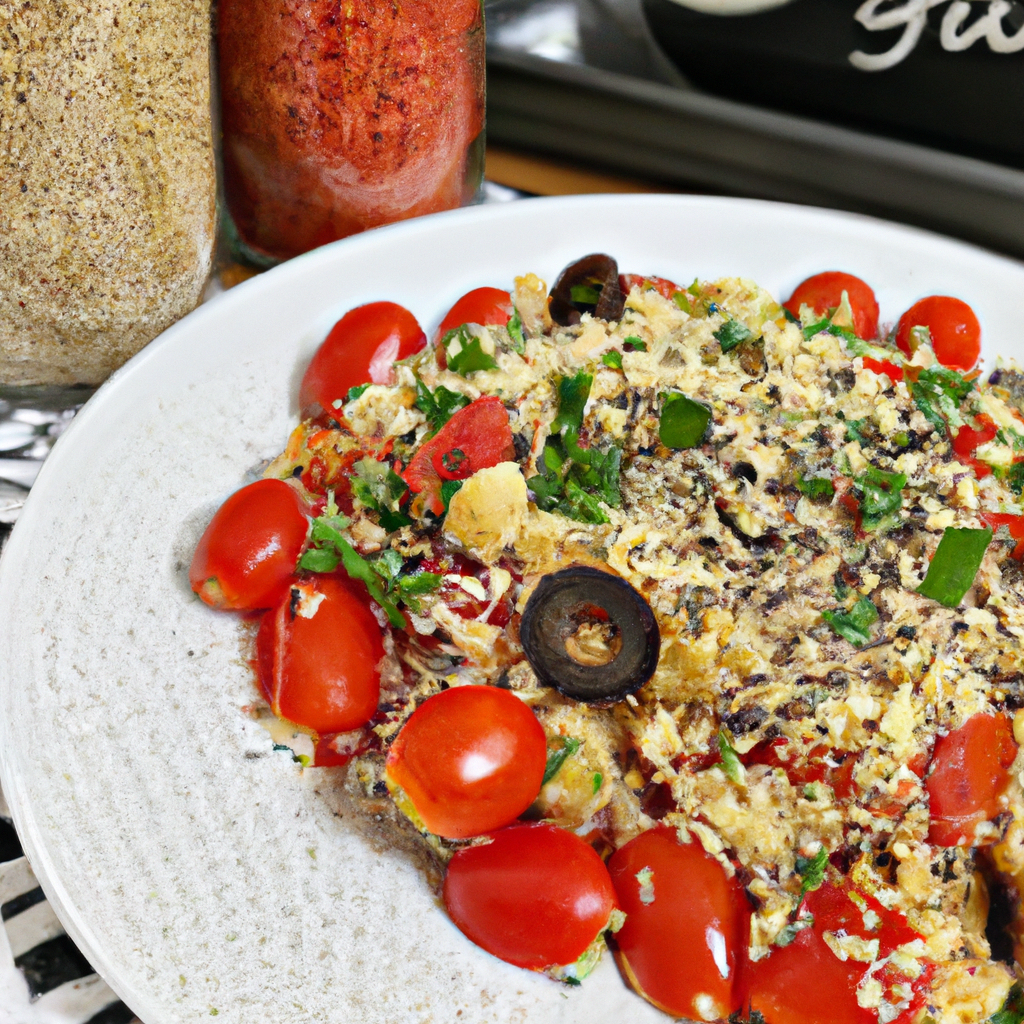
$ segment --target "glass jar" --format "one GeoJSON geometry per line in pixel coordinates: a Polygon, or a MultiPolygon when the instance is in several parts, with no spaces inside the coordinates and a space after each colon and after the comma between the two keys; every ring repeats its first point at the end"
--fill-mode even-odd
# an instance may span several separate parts
{"type": "Polygon", "coordinates": [[[481,185],[483,166],[484,80],[484,34],[481,0],[220,0],[217,12],[218,75],[220,88],[224,197],[237,253],[257,265],[268,265],[374,226],[471,203],[481,185]]]}

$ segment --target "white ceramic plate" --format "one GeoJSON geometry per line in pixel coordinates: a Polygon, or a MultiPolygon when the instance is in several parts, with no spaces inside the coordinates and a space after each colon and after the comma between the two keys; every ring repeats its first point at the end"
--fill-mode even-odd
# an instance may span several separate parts
{"type": "Polygon", "coordinates": [[[115,990],[147,1024],[180,1024],[217,1017],[226,1024],[474,1022],[653,1022],[667,1019],[625,990],[610,959],[578,990],[502,965],[468,943],[449,923],[417,870],[401,853],[376,850],[336,809],[331,772],[299,769],[241,709],[255,694],[237,619],[207,610],[188,591],[187,568],[195,542],[213,510],[261,461],[279,452],[297,415],[294,396],[305,362],[336,317],[355,304],[386,298],[411,307],[429,331],[458,295],[479,284],[509,286],[514,275],[534,270],[551,282],[561,266],[590,251],[608,251],[626,271],[689,279],[747,275],[781,295],[810,273],[839,267],[873,283],[887,321],[926,293],[956,294],[972,304],[983,323],[986,358],[1019,351],[1024,309],[1024,267],[950,240],[862,218],[782,205],[701,197],[611,196],[532,201],[471,209],[397,225],[318,250],[238,287],[174,326],[111,379],[85,407],[45,464],[0,565],[0,704],[2,781],[30,861],[69,933],[115,990]]]}

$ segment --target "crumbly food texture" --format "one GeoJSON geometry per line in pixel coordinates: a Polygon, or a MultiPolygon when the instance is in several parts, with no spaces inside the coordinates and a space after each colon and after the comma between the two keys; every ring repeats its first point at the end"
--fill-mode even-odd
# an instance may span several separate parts
{"type": "MultiPolygon", "coordinates": [[[[527,337],[521,353],[502,327],[478,335],[497,367],[464,376],[438,368],[432,347],[398,367],[394,386],[371,386],[344,407],[344,427],[302,424],[268,475],[293,476],[344,492],[347,467],[362,453],[406,463],[429,428],[416,403],[417,381],[474,398],[496,394],[507,408],[518,458],[465,482],[440,523],[419,520],[389,535],[356,500],[351,535],[367,557],[390,546],[406,559],[446,551],[489,567],[480,606],[511,597],[515,612],[505,628],[457,614],[448,598],[426,594],[412,619],[412,635],[397,632],[375,735],[383,748],[418,702],[443,687],[472,682],[508,686],[534,709],[555,749],[569,736],[580,743],[542,792],[532,812],[587,835],[600,848],[617,848],[658,820],[692,834],[742,882],[753,905],[750,958],[767,957],[801,900],[797,859],[824,850],[841,859],[857,887],[905,915],[924,943],[908,953],[937,963],[927,1016],[938,1023],[985,1019],[1003,1004],[1014,978],[1007,965],[989,960],[987,875],[1016,893],[1024,883],[1024,794],[1016,773],[985,851],[928,845],[929,802],[922,778],[908,766],[929,755],[937,735],[957,728],[978,711],[1016,713],[1015,734],[1024,739],[1024,600],[1015,540],[999,528],[960,607],[949,609],[917,592],[946,527],[983,529],[985,513],[1022,514],[1021,498],[999,473],[979,478],[923,413],[907,384],[866,370],[837,333],[802,331],[768,294],[749,281],[731,279],[695,286],[682,304],[634,287],[619,323],[584,318],[573,328],[550,324],[533,275],[518,280],[515,298],[527,337]],[[656,674],[637,694],[611,708],[588,708],[539,685],[518,641],[517,618],[539,577],[575,562],[611,568],[645,596],[660,622],[661,654],[656,674]],[[620,502],[601,504],[603,522],[584,522],[539,508],[529,487],[558,409],[558,381],[585,369],[593,378],[579,434],[581,446],[621,449],[620,502]],[[854,797],[840,797],[825,783],[796,786],[780,768],[754,763],[737,778],[706,757],[721,732],[739,754],[784,738],[792,751],[823,746],[850,765],[854,797]],[[674,391],[712,410],[711,430],[701,445],[672,451],[659,440],[659,410],[674,391]],[[850,498],[868,466],[906,477],[899,508],[866,530],[850,498]],[[828,625],[821,612],[847,610],[864,598],[878,611],[867,643],[856,645],[828,625]],[[747,327],[748,339],[724,352],[718,334],[729,319],[747,327]],[[832,494],[813,493],[812,479],[833,481],[832,494]]],[[[989,415],[1002,431],[985,457],[1009,464],[1024,434],[1017,369],[1005,366],[996,385],[980,386],[965,400],[964,411],[989,415]]],[[[381,753],[356,760],[353,771],[369,791],[381,790],[381,753]]],[[[935,359],[925,345],[912,362],[927,369],[935,359]]],[[[432,838],[442,859],[452,846],[432,838]]]]}
{"type": "Polygon", "coordinates": [[[158,0],[142,5],[113,0],[89,4],[2,1],[0,12],[0,384],[99,383],[147,343],[198,304],[210,270],[215,230],[215,184],[210,105],[210,12],[208,0],[158,0]]]}

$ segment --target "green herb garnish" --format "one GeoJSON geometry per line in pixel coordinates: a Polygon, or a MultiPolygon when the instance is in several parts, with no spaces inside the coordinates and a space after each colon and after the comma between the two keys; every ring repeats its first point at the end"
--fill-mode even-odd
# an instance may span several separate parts
{"type": "Polygon", "coordinates": [[[560,377],[557,382],[558,402],[558,412],[551,426],[551,433],[555,434],[569,428],[578,432],[583,422],[585,406],[593,383],[593,376],[585,371],[581,371],[572,377],[560,377]]]}
{"type": "Polygon", "coordinates": [[[416,386],[417,396],[414,404],[426,417],[430,426],[430,431],[427,437],[431,437],[438,432],[457,410],[469,404],[470,398],[439,385],[433,392],[417,377],[416,386]]]}
{"type": "Polygon", "coordinates": [[[440,496],[446,513],[450,504],[452,497],[463,487],[464,480],[444,480],[441,485],[440,496]]]}
{"type": "Polygon", "coordinates": [[[522,355],[525,350],[526,341],[523,329],[522,320],[518,310],[513,306],[513,314],[506,326],[507,331],[511,340],[513,349],[516,353],[522,355]]]}
{"type": "Polygon", "coordinates": [[[703,442],[712,420],[712,413],[709,408],[679,393],[662,394],[663,404],[659,426],[659,438],[666,447],[677,449],[685,449],[697,447],[703,442]]]}
{"type": "Polygon", "coordinates": [[[813,915],[808,914],[795,921],[789,923],[782,928],[774,940],[772,945],[783,948],[791,944],[795,939],[800,931],[813,926],[814,922],[813,915]]]}
{"type": "Polygon", "coordinates": [[[672,299],[675,304],[682,310],[691,315],[693,312],[692,305],[687,294],[684,292],[678,292],[673,294],[672,299]]]}
{"type": "Polygon", "coordinates": [[[400,504],[408,490],[406,483],[388,464],[371,458],[364,458],[353,465],[353,474],[350,478],[353,496],[364,506],[378,513],[381,526],[389,533],[411,523],[411,519],[400,510],[400,504]]]}
{"type": "Polygon", "coordinates": [[[807,477],[801,476],[796,482],[796,486],[799,491],[813,500],[824,498],[831,499],[835,493],[835,489],[831,479],[818,477],[807,477]]]}
{"type": "Polygon", "coordinates": [[[603,781],[603,777],[602,773],[596,773],[593,775],[592,786],[592,792],[595,796],[599,791],[603,781]]]}
{"type": "Polygon", "coordinates": [[[993,529],[946,528],[922,584],[917,588],[917,592],[949,608],[956,608],[971,587],[993,535],[993,529]]]}
{"type": "Polygon", "coordinates": [[[602,363],[607,366],[621,370],[623,365],[623,356],[621,352],[617,350],[612,350],[602,355],[602,363]]]}
{"type": "Polygon", "coordinates": [[[372,384],[367,383],[356,386],[350,388],[347,394],[346,402],[350,402],[360,397],[372,384]]]}
{"type": "Polygon", "coordinates": [[[624,339],[623,344],[624,349],[631,351],[647,351],[647,345],[643,340],[636,336],[630,336],[624,339]]]}
{"type": "Polygon", "coordinates": [[[1016,461],[1002,474],[1005,481],[1012,491],[1018,495],[1024,494],[1024,461],[1016,461]]]}
{"type": "Polygon", "coordinates": [[[801,901],[807,893],[819,889],[824,882],[826,868],[828,861],[828,854],[826,849],[823,845],[812,858],[797,856],[795,860],[795,870],[803,879],[800,897],[801,901]]]}
{"type": "Polygon", "coordinates": [[[936,365],[920,371],[917,380],[910,383],[911,394],[920,410],[940,435],[948,436],[950,426],[958,427],[964,423],[959,411],[960,404],[974,390],[975,384],[955,371],[941,366],[936,365]]]}
{"type": "Polygon", "coordinates": [[[729,779],[735,783],[742,783],[746,776],[745,769],[736,750],[732,746],[724,732],[720,731],[717,738],[718,749],[722,758],[722,768],[729,779]]]}
{"type": "Polygon", "coordinates": [[[568,757],[576,753],[581,745],[580,741],[571,737],[561,737],[562,746],[558,749],[549,751],[547,756],[546,765],[541,785],[546,785],[557,774],[568,757]]]}
{"type": "Polygon", "coordinates": [[[855,441],[861,444],[865,444],[866,440],[863,432],[867,423],[867,419],[860,419],[856,420],[847,420],[845,423],[845,440],[848,442],[855,441]]]}
{"type": "Polygon", "coordinates": [[[480,339],[467,331],[466,324],[446,333],[441,343],[445,347],[447,369],[464,377],[473,372],[497,369],[498,365],[493,356],[483,351],[480,339]],[[450,348],[456,340],[460,347],[453,355],[450,348]]]}
{"type": "Polygon", "coordinates": [[[741,320],[729,319],[712,335],[719,341],[722,352],[728,352],[754,337],[753,333],[741,320]]]}
{"type": "Polygon", "coordinates": [[[860,506],[863,529],[868,530],[877,529],[886,517],[898,511],[903,506],[902,489],[906,486],[907,478],[904,474],[887,472],[870,464],[864,474],[854,479],[854,483],[860,494],[860,506]]]}
{"type": "Polygon", "coordinates": [[[989,1024],[1024,1024],[1024,992],[1020,984],[1015,984],[1011,989],[1003,1007],[989,1018],[989,1024]]]}
{"type": "Polygon", "coordinates": [[[837,634],[856,646],[861,646],[871,639],[869,628],[879,617],[877,609],[870,599],[864,597],[857,601],[849,612],[827,611],[822,612],[822,617],[837,634]]]}

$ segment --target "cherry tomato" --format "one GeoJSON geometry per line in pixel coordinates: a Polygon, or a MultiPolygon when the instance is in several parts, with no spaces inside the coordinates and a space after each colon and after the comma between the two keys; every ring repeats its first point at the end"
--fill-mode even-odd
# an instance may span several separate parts
{"type": "Polygon", "coordinates": [[[242,488],[229,497],[215,514],[196,547],[190,569],[190,586],[206,604],[218,609],[255,610],[270,607],[286,592],[305,542],[309,526],[302,500],[296,490],[284,481],[271,479],[258,481],[242,488]]]}
{"type": "Polygon", "coordinates": [[[346,401],[350,388],[366,383],[389,384],[393,382],[394,363],[415,353],[425,346],[427,338],[412,313],[400,305],[390,302],[374,302],[350,310],[334,326],[313,357],[304,375],[300,389],[299,405],[306,414],[312,413],[317,405],[328,414],[337,416],[340,408],[346,401]]]}
{"type": "Polygon", "coordinates": [[[724,1019],[741,1007],[736,992],[737,963],[743,949],[749,908],[741,888],[696,841],[681,845],[673,829],[658,827],[641,834],[614,853],[609,862],[609,870],[626,922],[616,935],[620,965],[629,983],[652,1004],[676,1017],[700,1020],[724,1019]]]}
{"type": "Polygon", "coordinates": [[[606,867],[595,850],[574,834],[544,822],[511,826],[493,834],[487,844],[467,847],[456,852],[448,867],[443,888],[444,903],[453,922],[472,941],[498,958],[520,967],[536,970],[575,963],[604,929],[615,906],[615,893],[606,867]]]}
{"type": "Polygon", "coordinates": [[[904,375],[902,367],[887,360],[877,360],[870,357],[864,356],[862,360],[864,368],[872,371],[879,375],[884,374],[888,375],[893,382],[903,380],[904,375]]]}
{"type": "Polygon", "coordinates": [[[760,764],[784,770],[792,785],[801,787],[810,783],[823,782],[831,787],[837,799],[847,799],[854,794],[853,776],[857,759],[855,755],[836,751],[823,744],[815,745],[802,752],[785,737],[770,741],[762,741],[740,758],[745,765],[760,764]]]}
{"type": "Polygon", "coordinates": [[[1002,810],[999,799],[1011,781],[1009,769],[1018,753],[1010,721],[1005,715],[979,713],[971,717],[960,728],[936,740],[932,770],[926,781],[930,804],[931,824],[928,839],[933,844],[946,847],[961,845],[974,846],[975,826],[994,817],[1002,810]]]}
{"type": "Polygon", "coordinates": [[[529,807],[540,791],[547,758],[546,737],[532,710],[511,692],[496,687],[472,685],[445,690],[428,699],[410,716],[389,749],[386,764],[387,779],[403,789],[426,828],[435,834],[454,839],[478,836],[512,823],[529,807]]]}
{"type": "Polygon", "coordinates": [[[275,714],[324,736],[356,730],[375,714],[379,698],[380,681],[377,666],[383,656],[382,632],[366,601],[349,582],[333,576],[321,576],[295,586],[277,606],[264,614],[257,636],[257,679],[275,714]]]}
{"type": "Polygon", "coordinates": [[[932,346],[937,360],[944,366],[961,371],[971,370],[977,364],[981,350],[981,328],[976,316],[968,304],[959,299],[947,296],[932,296],[921,300],[904,313],[897,326],[896,339],[897,346],[906,354],[911,354],[911,332],[914,327],[926,327],[930,333],[932,346]]]}
{"type": "Polygon", "coordinates": [[[639,287],[643,290],[652,289],[656,291],[663,297],[671,300],[676,293],[685,293],[685,289],[680,287],[670,280],[657,277],[649,277],[633,274],[619,275],[619,285],[623,295],[627,297],[632,287],[639,287]]]}
{"type": "Polygon", "coordinates": [[[853,331],[859,338],[874,339],[878,333],[879,307],[873,290],[861,279],[853,275],[837,271],[829,271],[812,276],[798,285],[784,307],[795,316],[799,316],[802,305],[809,305],[817,315],[825,315],[839,307],[842,300],[842,292],[846,291],[853,313],[853,331]]]}
{"type": "Polygon", "coordinates": [[[994,422],[987,415],[983,414],[977,417],[978,429],[967,426],[961,426],[956,436],[952,441],[952,447],[961,462],[965,463],[973,468],[977,477],[981,479],[992,473],[991,466],[973,456],[978,447],[991,441],[995,438],[998,430],[994,422]]]}
{"type": "Polygon", "coordinates": [[[1012,557],[1018,560],[1024,560],[1024,516],[1007,513],[980,512],[979,516],[985,524],[995,530],[1002,526],[1006,526],[1012,538],[1018,542],[1012,553],[1012,557]]]}
{"type": "Polygon", "coordinates": [[[501,289],[490,287],[480,287],[465,294],[454,304],[442,320],[435,333],[434,340],[438,345],[447,333],[465,324],[492,325],[506,326],[512,315],[513,305],[510,293],[501,289]]]}
{"type": "Polygon", "coordinates": [[[419,505],[439,516],[445,508],[440,494],[442,480],[466,479],[477,471],[516,458],[507,412],[500,399],[494,396],[487,396],[476,400],[456,412],[434,437],[424,443],[413,457],[404,475],[410,490],[421,496],[419,505]]]}

